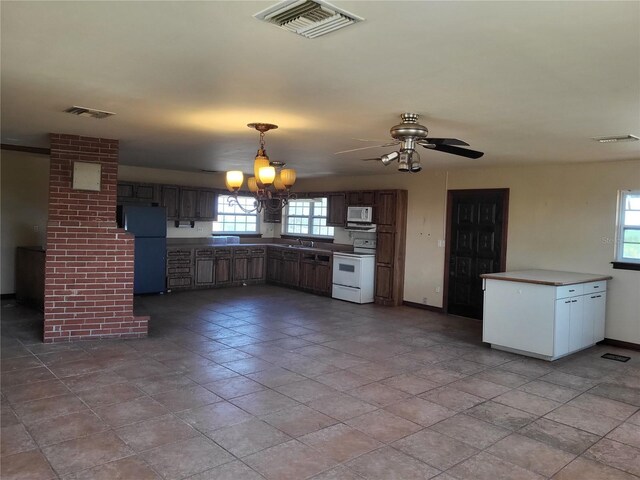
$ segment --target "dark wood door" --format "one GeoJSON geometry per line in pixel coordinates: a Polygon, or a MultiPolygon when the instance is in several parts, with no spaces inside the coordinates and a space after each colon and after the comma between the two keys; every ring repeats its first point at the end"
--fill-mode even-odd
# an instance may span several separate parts
{"type": "Polygon", "coordinates": [[[483,306],[483,295],[481,274],[504,271],[506,255],[506,240],[508,212],[508,189],[493,189],[491,190],[460,190],[448,192],[447,237],[445,292],[446,309],[448,313],[482,320],[483,306]]]}

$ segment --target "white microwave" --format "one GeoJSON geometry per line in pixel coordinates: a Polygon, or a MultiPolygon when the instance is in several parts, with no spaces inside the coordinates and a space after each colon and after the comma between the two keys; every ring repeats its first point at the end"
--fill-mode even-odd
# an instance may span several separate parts
{"type": "Polygon", "coordinates": [[[373,207],[367,206],[349,206],[347,209],[347,223],[366,223],[370,224],[373,220],[373,207]]]}

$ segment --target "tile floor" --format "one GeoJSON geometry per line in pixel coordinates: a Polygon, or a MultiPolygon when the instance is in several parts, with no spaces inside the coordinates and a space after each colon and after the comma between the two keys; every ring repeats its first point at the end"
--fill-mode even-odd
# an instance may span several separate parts
{"type": "Polygon", "coordinates": [[[83,342],[50,346],[39,341],[42,319],[39,313],[5,302],[2,308],[1,478],[7,480],[228,479],[403,480],[436,478],[440,480],[539,479],[544,478],[586,480],[640,478],[640,352],[598,346],[552,364],[489,349],[481,343],[481,325],[475,321],[415,309],[361,306],[269,286],[242,288],[178,293],[136,299],[139,312],[152,314],[150,337],[144,340],[83,342]],[[607,351],[633,357],[625,364],[600,358],[607,351]]]}

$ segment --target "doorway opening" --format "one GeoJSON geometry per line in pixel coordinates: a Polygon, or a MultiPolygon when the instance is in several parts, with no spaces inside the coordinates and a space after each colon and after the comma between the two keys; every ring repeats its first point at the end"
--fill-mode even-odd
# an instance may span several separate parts
{"type": "Polygon", "coordinates": [[[505,271],[506,261],[509,189],[474,189],[472,190],[449,190],[447,197],[447,214],[444,289],[444,309],[446,313],[482,320],[483,310],[483,294],[481,274],[505,271]]]}

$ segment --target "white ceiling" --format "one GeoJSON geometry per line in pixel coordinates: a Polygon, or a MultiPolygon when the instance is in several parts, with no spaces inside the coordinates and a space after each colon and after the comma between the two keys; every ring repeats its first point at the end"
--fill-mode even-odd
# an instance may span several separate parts
{"type": "Polygon", "coordinates": [[[188,170],[241,168],[249,172],[259,135],[245,126],[250,122],[279,123],[280,129],[267,133],[267,149],[272,159],[286,161],[303,175],[389,172],[380,164],[358,160],[388,152],[391,147],[335,156],[332,152],[368,145],[358,139],[388,140],[388,130],[404,111],[417,112],[434,137],[458,137],[486,155],[477,161],[424,149],[421,153],[424,167],[640,159],[640,142],[598,144],[590,137],[617,134],[640,134],[640,2],[498,2],[334,1],[337,6],[364,17],[366,21],[311,41],[257,20],[252,15],[277,2],[224,1],[192,2],[1,2],[2,143],[46,147],[48,131],[121,139],[121,163],[188,170]],[[62,112],[73,104],[117,112],[116,116],[103,120],[76,117],[62,112]]]}

